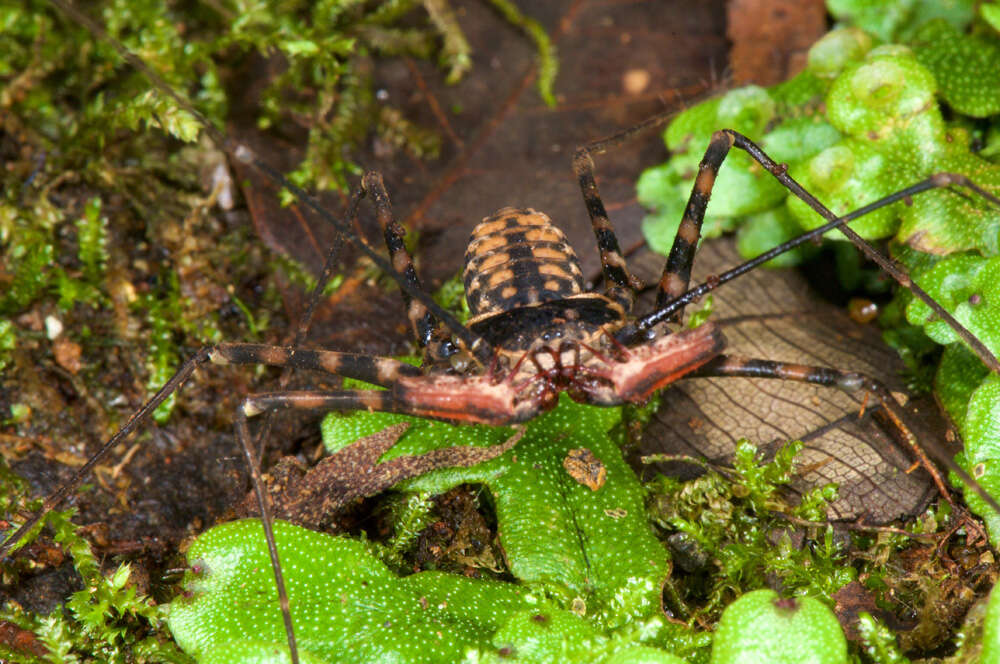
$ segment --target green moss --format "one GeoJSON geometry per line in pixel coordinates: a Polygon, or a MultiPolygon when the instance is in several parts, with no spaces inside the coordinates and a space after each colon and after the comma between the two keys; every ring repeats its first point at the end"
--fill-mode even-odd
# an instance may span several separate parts
{"type": "MultiPolygon", "coordinates": [[[[191,661],[166,637],[164,608],[151,599],[136,593],[129,565],[121,565],[108,575],[102,573],[100,563],[94,555],[89,544],[70,521],[74,510],[52,511],[22,544],[21,549],[38,537],[43,528],[70,558],[81,588],[70,597],[66,604],[46,616],[40,616],[26,611],[8,599],[0,609],[0,619],[8,625],[33,633],[47,652],[43,662],[104,662],[124,664],[128,662],[184,662],[191,661]]],[[[0,463],[0,514],[13,514],[20,510],[37,511],[41,502],[28,499],[27,483],[12,473],[5,463],[0,463]]],[[[17,650],[15,640],[5,640],[0,646],[0,659],[6,662],[39,662],[39,655],[29,650],[17,650]]],[[[20,567],[24,559],[5,561],[2,580],[6,585],[15,582],[18,576],[34,571],[20,567]]]]}
{"type": "Polygon", "coordinates": [[[901,654],[896,642],[896,636],[884,625],[867,613],[863,612],[859,615],[857,627],[860,639],[869,658],[879,664],[910,664],[910,660],[901,654]]]}
{"type": "MultiPolygon", "coordinates": [[[[564,399],[559,408],[528,423],[522,441],[503,457],[470,469],[444,469],[402,484],[401,489],[439,492],[461,483],[482,482],[492,495],[500,541],[513,583],[491,582],[427,571],[399,579],[373,557],[362,542],[295,530],[278,523],[279,544],[301,647],[322,660],[342,651],[349,640],[359,661],[370,661],[391,651],[405,662],[454,660],[472,649],[488,662],[513,652],[528,662],[629,660],[652,652],[662,662],[676,661],[667,655],[671,638],[660,613],[660,592],[670,568],[665,551],[649,529],[643,504],[644,493],[610,433],[618,422],[621,410],[583,406],[564,399]],[[574,481],[562,466],[569,449],[585,446],[606,465],[605,484],[595,491],[574,481]]],[[[188,554],[195,569],[187,597],[177,600],[171,610],[171,627],[183,647],[201,661],[216,661],[214,653],[250,652],[285,640],[261,529],[257,522],[240,522],[220,527],[201,537],[188,554]],[[229,608],[236,602],[242,610],[235,613],[229,608]]],[[[511,431],[484,427],[461,427],[407,418],[413,425],[386,457],[505,438],[511,431]]],[[[324,425],[325,440],[334,447],[404,418],[378,413],[328,417],[324,425]]]]}
{"type": "MultiPolygon", "coordinates": [[[[223,8],[203,7],[179,17],[176,9],[155,0],[140,2],[109,0],[89,13],[102,16],[107,31],[144,59],[173,88],[186,91],[201,113],[217,126],[225,124],[227,103],[218,63],[258,54],[283,59],[287,65],[264,89],[258,123],[264,127],[285,122],[291,113],[309,132],[306,158],[292,176],[295,183],[323,189],[346,187],[346,178],[359,170],[345,154],[371,131],[418,157],[435,156],[441,143],[437,135],[413,124],[397,109],[376,102],[370,58],[381,56],[437,57],[454,83],[471,67],[470,50],[446,0],[421,3],[411,0],[370,3],[263,3],[242,6],[235,16],[223,8]]],[[[122,66],[110,45],[92,40],[83,27],[59,15],[46,3],[34,3],[26,11],[13,5],[0,10],[8,47],[0,60],[0,75],[14,81],[4,101],[7,110],[28,123],[51,148],[58,145],[61,158],[91,164],[85,167],[94,175],[114,159],[88,159],[104,150],[108,136],[121,129],[157,128],[184,142],[195,142],[202,131],[196,120],[177,108],[171,100],[151,90],[143,74],[122,66]],[[94,48],[76,49],[75,45],[88,43],[94,48]]],[[[556,66],[552,46],[536,23],[514,11],[503,12],[510,21],[524,28],[538,44],[541,64],[540,93],[549,101],[556,66]]],[[[137,157],[145,154],[142,143],[159,140],[151,136],[129,146],[137,157]]]]}
{"type": "Polygon", "coordinates": [[[781,599],[773,590],[759,590],[743,596],[726,609],[716,630],[711,660],[712,664],[749,664],[759,662],[780,662],[784,664],[847,664],[846,640],[834,613],[818,600],[808,597],[781,599]]]}
{"type": "MultiPolygon", "coordinates": [[[[792,80],[768,90],[754,87],[733,91],[718,99],[707,101],[680,114],[665,131],[664,139],[673,156],[668,163],[645,172],[638,185],[639,200],[655,210],[643,228],[652,247],[663,250],[669,246],[689,194],[701,155],[713,131],[725,126],[752,137],[808,189],[817,193],[834,212],[845,213],[939,171],[961,172],[991,191],[1000,191],[1000,169],[972,153],[968,139],[947,128],[937,101],[939,85],[935,72],[946,81],[944,64],[933,73],[921,62],[933,60],[926,51],[888,44],[872,49],[856,28],[833,32],[813,47],[810,68],[792,80]]],[[[872,239],[893,236],[925,252],[941,254],[977,248],[992,254],[1000,250],[996,240],[1000,214],[972,199],[934,192],[914,198],[910,208],[900,203],[860,219],[852,225],[863,237],[872,239]]],[[[738,225],[747,217],[785,204],[803,228],[814,228],[825,221],[797,199],[787,197],[787,192],[742,152],[730,156],[722,167],[706,217],[705,237],[738,225]]],[[[976,95],[1000,94],[1000,84],[994,86],[988,78],[1000,69],[989,59],[997,40],[982,39],[988,45],[976,50],[986,61],[962,57],[964,69],[954,77],[960,81],[975,80],[976,95]]],[[[947,23],[933,22],[926,27],[953,30],[947,23]]],[[[962,92],[955,92],[950,103],[961,105],[962,92]]],[[[969,99],[968,104],[982,106],[984,102],[969,99]]]]}
{"type": "Polygon", "coordinates": [[[17,346],[14,324],[7,320],[0,320],[0,375],[2,375],[3,370],[11,360],[11,351],[17,346]]]}
{"type": "MultiPolygon", "coordinates": [[[[583,406],[564,398],[559,408],[528,423],[524,438],[506,455],[471,468],[445,468],[402,483],[405,490],[440,493],[464,483],[483,483],[490,490],[496,510],[501,543],[512,573],[522,581],[542,585],[569,603],[576,597],[585,603],[587,614],[599,616],[601,621],[616,624],[659,605],[658,592],[668,571],[661,545],[650,535],[644,514],[642,491],[630,469],[623,462],[615,440],[608,433],[620,422],[620,410],[583,406]],[[596,493],[569,478],[562,464],[570,449],[587,448],[606,465],[608,476],[605,486],[596,493]],[[634,553],[630,557],[620,556],[622,545],[634,553]]],[[[460,445],[498,445],[515,433],[509,428],[468,427],[382,413],[356,413],[348,415],[331,414],[323,421],[324,440],[332,454],[349,443],[401,421],[411,422],[409,429],[382,460],[460,445]]]]}
{"type": "MultiPolygon", "coordinates": [[[[926,306],[914,299],[905,312],[910,322],[921,326],[932,339],[948,346],[937,371],[935,387],[942,404],[961,433],[964,443],[964,452],[960,459],[962,466],[993,495],[1000,495],[1000,431],[996,426],[1000,413],[996,411],[1000,400],[997,377],[991,375],[972,354],[959,344],[952,330],[934,317],[926,306]]],[[[995,303],[1000,293],[995,293],[1000,259],[966,255],[950,256],[914,275],[918,283],[955,315],[958,319],[995,352],[1000,346],[997,330],[1000,323],[995,303]]],[[[974,491],[966,489],[966,498],[972,508],[985,518],[994,539],[1000,536],[1000,515],[995,514],[974,491]]]]}
{"type": "Polygon", "coordinates": [[[1000,592],[993,591],[990,595],[983,624],[981,662],[990,662],[1000,660],[1000,592]]]}
{"type": "Polygon", "coordinates": [[[652,482],[651,516],[671,537],[670,541],[690,551],[693,558],[712,562],[695,575],[680,576],[672,581],[675,592],[672,609],[680,615],[715,616],[735,595],[767,585],[768,579],[777,579],[790,591],[829,596],[857,576],[858,570],[847,564],[841,546],[834,542],[832,529],[821,525],[826,518],[827,503],[837,495],[835,485],[820,487],[804,496],[798,505],[786,504],[781,490],[794,474],[794,458],[803,446],[797,442],[783,447],[771,463],[760,463],[755,447],[742,440],[737,446],[733,476],[729,479],[711,471],[696,480],[684,482],[662,477],[652,482]],[[814,544],[810,547],[795,547],[789,522],[774,512],[788,515],[789,519],[817,525],[806,534],[814,544]]]}
{"type": "Polygon", "coordinates": [[[984,21],[986,23],[995,30],[1000,31],[1000,5],[993,1],[989,1],[981,4],[979,10],[980,10],[980,14],[984,21]]]}
{"type": "MultiPolygon", "coordinates": [[[[640,630],[626,630],[610,638],[578,614],[559,608],[526,586],[425,571],[405,577],[396,576],[376,559],[362,542],[320,534],[278,522],[275,531],[289,577],[288,588],[301,656],[305,662],[357,662],[388,661],[411,662],[472,661],[498,662],[513,656],[524,662],[680,662],[662,649],[640,644],[662,630],[662,622],[647,621],[640,630]]],[[[195,568],[188,576],[188,596],[171,604],[169,623],[180,644],[200,662],[249,662],[284,651],[285,638],[267,555],[259,521],[239,521],[220,526],[200,537],[187,554],[195,568]]]]}
{"type": "MultiPolygon", "coordinates": [[[[1000,351],[1000,289],[998,282],[1000,275],[1000,257],[986,258],[975,255],[954,255],[940,260],[928,269],[916,272],[912,277],[938,302],[951,312],[982,341],[995,352],[1000,351]]],[[[906,308],[907,319],[913,324],[922,325],[929,336],[940,344],[949,344],[957,341],[957,337],[952,329],[935,317],[929,307],[924,303],[914,300],[906,308]]]]}
{"type": "Polygon", "coordinates": [[[55,247],[50,228],[39,224],[32,224],[16,209],[11,206],[5,208],[3,217],[6,221],[4,236],[6,237],[4,262],[9,265],[13,278],[0,301],[0,312],[9,315],[22,309],[45,292],[55,282],[55,276],[51,270],[55,259],[55,247]]]}
{"type": "MultiPolygon", "coordinates": [[[[744,224],[738,229],[736,237],[737,247],[742,256],[755,257],[800,234],[801,228],[785,207],[748,216],[744,224]]],[[[794,266],[803,261],[806,256],[815,251],[814,247],[804,246],[780,255],[770,261],[766,265],[773,268],[794,266]]]]}
{"type": "MultiPolygon", "coordinates": [[[[942,171],[963,174],[993,195],[1000,195],[1000,168],[995,164],[989,137],[996,133],[994,123],[980,120],[1000,112],[1000,41],[996,32],[976,21],[973,2],[829,2],[831,14],[855,24],[833,31],[812,47],[805,72],[770,89],[750,87],[708,100],[679,114],[663,133],[672,159],[645,172],[637,185],[639,200],[653,209],[643,225],[650,247],[667,252],[690,193],[699,160],[712,132],[727,126],[747,135],[788,168],[789,174],[837,214],[845,214],[942,171]]],[[[1000,210],[970,192],[935,190],[903,200],[853,221],[850,227],[868,240],[889,238],[893,257],[907,268],[918,283],[996,353],[1000,352],[1000,294],[994,293],[996,256],[1000,251],[1000,210]]],[[[705,237],[738,227],[738,246],[745,257],[756,255],[805,229],[819,227],[825,220],[799,199],[788,195],[742,152],[729,156],[720,171],[706,215],[705,237]]],[[[926,385],[935,368],[921,363],[937,357],[920,331],[939,344],[958,344],[957,334],[902,290],[883,318],[887,339],[905,353],[913,385],[926,385]]],[[[986,422],[990,416],[984,399],[975,400],[987,410],[980,413],[957,414],[964,440],[979,439],[969,449],[992,449],[1000,434],[983,425],[973,433],[970,422],[986,422]]],[[[936,386],[944,402],[959,404],[956,394],[972,395],[972,387],[953,388],[939,378],[936,386]]],[[[782,256],[783,266],[801,259],[804,253],[782,256]]],[[[838,230],[826,237],[844,242],[838,230]]]]}
{"type": "Polygon", "coordinates": [[[869,32],[857,27],[849,27],[831,31],[821,38],[809,49],[807,62],[808,66],[807,70],[819,78],[831,79],[837,76],[847,64],[861,59],[873,46],[876,40],[869,32]]]}
{"type": "Polygon", "coordinates": [[[828,0],[827,7],[832,16],[839,21],[862,28],[876,36],[883,41],[907,40],[918,27],[930,20],[941,19],[959,28],[964,27],[972,20],[975,12],[975,1],[967,0],[828,0]]]}
{"type": "MultiPolygon", "coordinates": [[[[1000,404],[1000,378],[994,375],[986,378],[971,394],[962,431],[965,441],[965,446],[962,461],[969,474],[991,495],[1000,495],[1000,404]]],[[[994,542],[1000,535],[1000,517],[976,492],[966,489],[966,495],[970,508],[985,519],[994,542]]]]}
{"type": "Polygon", "coordinates": [[[1000,112],[1000,46],[994,36],[967,35],[945,20],[941,19],[926,23],[916,33],[913,40],[913,47],[917,58],[932,72],[940,87],[942,99],[958,113],[977,118],[985,118],[1000,112]]]}
{"type": "Polygon", "coordinates": [[[556,103],[553,87],[558,71],[558,61],[555,47],[542,26],[532,18],[524,16],[518,9],[516,5],[508,0],[489,0],[495,9],[510,23],[519,27],[534,41],[538,52],[538,70],[536,86],[544,102],[551,107],[555,107],[556,103]]]}
{"type": "MultiPolygon", "coordinates": [[[[450,593],[441,582],[430,587],[435,593],[428,597],[426,585],[412,587],[423,578],[400,579],[369,554],[365,544],[350,539],[334,538],[277,522],[276,535],[284,566],[300,648],[318,661],[348,661],[367,662],[392,657],[414,662],[457,661],[468,646],[485,647],[496,624],[525,602],[514,587],[495,583],[466,584],[450,593]]],[[[263,530],[257,521],[240,521],[222,525],[203,535],[188,553],[195,570],[189,577],[188,597],[175,600],[170,609],[170,627],[182,648],[201,661],[253,661],[253,652],[264,652],[286,641],[266,548],[254,545],[263,540],[263,530]],[[232,612],[234,603],[241,609],[232,612]]]]}

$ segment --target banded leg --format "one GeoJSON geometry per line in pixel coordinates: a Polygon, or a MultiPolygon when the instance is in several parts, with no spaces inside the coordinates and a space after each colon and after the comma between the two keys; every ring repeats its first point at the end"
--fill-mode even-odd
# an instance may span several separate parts
{"type": "MultiPolygon", "coordinates": [[[[644,330],[660,322],[680,320],[685,304],[696,296],[688,290],[691,270],[704,216],[716,175],[730,149],[734,146],[744,150],[791,192],[828,221],[825,225],[779,246],[754,260],[726,273],[728,280],[763,262],[835,227],[843,233],[868,258],[877,264],[902,286],[908,289],[954,330],[992,371],[1000,373],[1000,362],[985,345],[891,261],[882,255],[845,224],[849,221],[881,207],[931,189],[959,186],[974,192],[992,205],[1000,206],[1000,199],[961,174],[937,173],[913,185],[840,217],[830,210],[787,174],[787,166],[777,163],[748,138],[730,129],[724,129],[714,133],[700,165],[696,181],[658,287],[656,311],[643,317],[637,329],[644,330]]],[[[714,279],[698,289],[699,294],[716,287],[725,280],[714,279]]]]}
{"type": "MultiPolygon", "coordinates": [[[[854,231],[846,225],[839,225],[838,229],[870,260],[875,263],[902,286],[910,290],[914,296],[929,306],[931,310],[959,335],[992,371],[1000,374],[1000,363],[990,350],[949,312],[928,294],[891,260],[885,257],[854,231]]],[[[814,196],[787,174],[787,166],[776,163],[758,146],[746,137],[732,130],[724,130],[729,136],[734,145],[745,151],[797,197],[803,201],[821,216],[831,222],[837,220],[837,215],[827,208],[814,196]]],[[[964,175],[952,173],[936,173],[925,180],[931,184],[926,189],[960,186],[973,192],[994,206],[1000,206],[1000,199],[976,184],[964,175]]]]}
{"type": "Polygon", "coordinates": [[[208,349],[208,357],[214,364],[261,365],[321,371],[390,388],[401,376],[420,376],[422,372],[417,367],[389,358],[342,352],[274,346],[246,343],[225,343],[208,349]]]}
{"type": "MultiPolygon", "coordinates": [[[[403,277],[407,284],[419,290],[423,290],[412,260],[404,242],[405,229],[397,223],[393,215],[389,197],[380,173],[369,171],[363,176],[360,194],[370,196],[376,212],[376,217],[383,233],[393,269],[403,277]]],[[[407,309],[407,315],[415,338],[420,347],[427,346],[438,326],[438,321],[423,302],[412,297],[404,288],[401,292],[407,309]]]]}
{"type": "Polygon", "coordinates": [[[630,131],[607,140],[595,142],[578,149],[573,158],[573,170],[577,177],[592,226],[601,258],[605,287],[605,295],[622,305],[626,312],[630,312],[634,304],[637,290],[642,286],[629,272],[612,225],[609,219],[598,189],[594,173],[595,166],[590,153],[606,149],[608,143],[617,143],[633,136],[636,132],[630,131]]]}
{"type": "MultiPolygon", "coordinates": [[[[880,417],[914,452],[922,465],[931,476],[940,493],[954,506],[953,500],[940,473],[919,445],[915,435],[904,422],[897,403],[888,388],[878,381],[858,372],[850,372],[827,367],[805,365],[727,355],[720,355],[688,375],[692,377],[740,377],[789,380],[838,388],[847,392],[865,391],[875,396],[880,402],[884,416],[880,417]]],[[[941,461],[963,476],[968,477],[946,454],[941,461]]]]}
{"type": "Polygon", "coordinates": [[[338,352],[251,344],[234,343],[202,348],[181,365],[175,374],[61,487],[45,498],[42,508],[26,520],[24,524],[0,544],[0,557],[6,556],[28,531],[32,528],[50,511],[58,506],[116,446],[126,440],[141,426],[146,423],[156,408],[181,387],[201,365],[209,361],[216,364],[264,365],[323,371],[357,379],[377,385],[388,386],[404,376],[417,376],[421,374],[418,368],[393,359],[338,352]]]}
{"type": "MultiPolygon", "coordinates": [[[[267,544],[290,654],[291,662],[299,662],[296,639],[291,616],[290,604],[274,533],[274,519],[269,498],[264,489],[265,485],[251,441],[248,423],[248,417],[264,412],[270,413],[279,407],[285,408],[343,410],[367,408],[364,404],[365,398],[357,395],[374,394],[388,394],[386,391],[348,391],[324,394],[312,392],[281,392],[248,397],[237,410],[235,432],[249,470],[267,544]],[[343,407],[337,408],[339,402],[343,407]]],[[[288,358],[298,358],[301,353],[295,353],[288,358]]]]}
{"type": "Polygon", "coordinates": [[[406,414],[415,414],[408,404],[402,401],[389,390],[351,390],[321,391],[307,390],[305,391],[286,391],[254,394],[246,398],[240,407],[240,412],[247,417],[253,417],[265,412],[275,410],[340,411],[371,411],[406,414]]]}
{"type": "MultiPolygon", "coordinates": [[[[729,135],[718,131],[713,137],[700,163],[694,186],[676,234],[657,289],[656,308],[661,309],[670,301],[681,296],[688,290],[695,253],[697,249],[706,208],[719,170],[732,145],[729,135]]],[[[680,320],[684,310],[679,310],[667,318],[675,323],[680,320]]]]}

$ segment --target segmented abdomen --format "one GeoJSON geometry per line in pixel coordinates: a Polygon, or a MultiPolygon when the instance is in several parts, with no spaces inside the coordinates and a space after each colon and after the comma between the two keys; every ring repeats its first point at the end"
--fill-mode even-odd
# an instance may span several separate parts
{"type": "Polygon", "coordinates": [[[479,318],[513,309],[566,298],[584,291],[583,275],[574,251],[561,230],[554,226],[548,216],[532,209],[503,208],[484,220],[473,230],[465,257],[464,283],[467,301],[473,318],[479,318]]]}

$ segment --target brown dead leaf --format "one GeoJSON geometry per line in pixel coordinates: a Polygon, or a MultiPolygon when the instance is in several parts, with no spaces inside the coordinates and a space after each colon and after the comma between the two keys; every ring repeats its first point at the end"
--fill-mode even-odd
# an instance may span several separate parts
{"type": "Polygon", "coordinates": [[[774,85],[796,74],[804,68],[809,47],[827,31],[826,10],[824,0],[731,0],[727,7],[728,21],[727,33],[731,40],[730,62],[734,85],[755,84],[765,86],[774,85]]]}
{"type": "Polygon", "coordinates": [[[865,612],[876,618],[896,631],[912,629],[916,623],[905,623],[899,620],[892,614],[883,610],[877,605],[875,596],[864,585],[857,581],[851,581],[832,595],[835,605],[834,610],[847,638],[854,642],[860,642],[861,638],[858,628],[858,620],[860,612],[865,612]]]}
{"type": "MultiPolygon", "coordinates": [[[[936,493],[922,468],[907,474],[915,458],[871,417],[876,405],[869,399],[864,417],[858,418],[865,401],[864,394],[848,394],[836,389],[787,381],[736,378],[684,379],[664,392],[661,406],[645,435],[643,444],[645,452],[702,456],[715,463],[730,463],[736,442],[743,437],[758,445],[767,459],[790,440],[803,440],[806,446],[798,458],[799,475],[791,484],[797,493],[834,481],[840,485],[840,496],[831,506],[830,518],[881,524],[919,512],[936,493]]],[[[844,311],[820,301],[794,271],[761,270],[751,273],[715,291],[713,320],[720,324],[730,344],[726,352],[752,357],[832,367],[865,373],[887,384],[893,390],[902,390],[898,375],[903,366],[895,353],[884,345],[876,328],[854,323],[844,311]]],[[[705,242],[695,259],[695,282],[741,262],[729,241],[705,242]]],[[[648,282],[656,282],[665,258],[648,253],[630,258],[631,269],[648,282]]],[[[938,436],[921,431],[920,436],[929,444],[938,436]]]]}
{"type": "MultiPolygon", "coordinates": [[[[283,459],[272,471],[268,488],[275,516],[314,529],[325,529],[340,509],[359,499],[377,494],[404,480],[446,467],[470,467],[497,457],[513,447],[523,435],[524,430],[520,429],[503,443],[489,447],[461,446],[433,450],[423,454],[403,456],[379,463],[378,459],[399,440],[410,424],[402,423],[356,441],[337,453],[322,459],[315,467],[307,470],[294,456],[283,459]]],[[[240,511],[247,515],[258,514],[255,494],[251,492],[246,498],[240,511]]]]}

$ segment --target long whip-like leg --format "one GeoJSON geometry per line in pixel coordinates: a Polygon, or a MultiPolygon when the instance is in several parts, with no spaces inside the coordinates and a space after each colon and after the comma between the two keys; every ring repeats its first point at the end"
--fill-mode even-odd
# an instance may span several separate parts
{"type": "MultiPolygon", "coordinates": [[[[715,133],[699,166],[699,171],[680,226],[660,280],[657,296],[657,310],[641,319],[638,326],[639,330],[645,330],[660,322],[680,320],[685,305],[698,296],[688,290],[693,259],[705,213],[718,170],[733,146],[743,149],[795,195],[828,220],[828,224],[783,244],[758,258],[770,258],[834,228],[844,233],[861,251],[929,307],[959,335],[992,371],[1000,374],[1000,362],[984,344],[891,261],[883,256],[847,226],[846,222],[889,204],[928,190],[956,185],[967,188],[1000,208],[1000,199],[986,191],[964,176],[950,173],[939,173],[842,217],[837,216],[787,174],[787,167],[775,162],[758,146],[734,130],[725,129],[715,133]]],[[[722,279],[713,279],[707,286],[708,291],[722,283],[722,279]]],[[[727,280],[744,273],[746,269],[728,276],[727,280]]],[[[764,261],[756,260],[754,266],[764,261]]]]}

